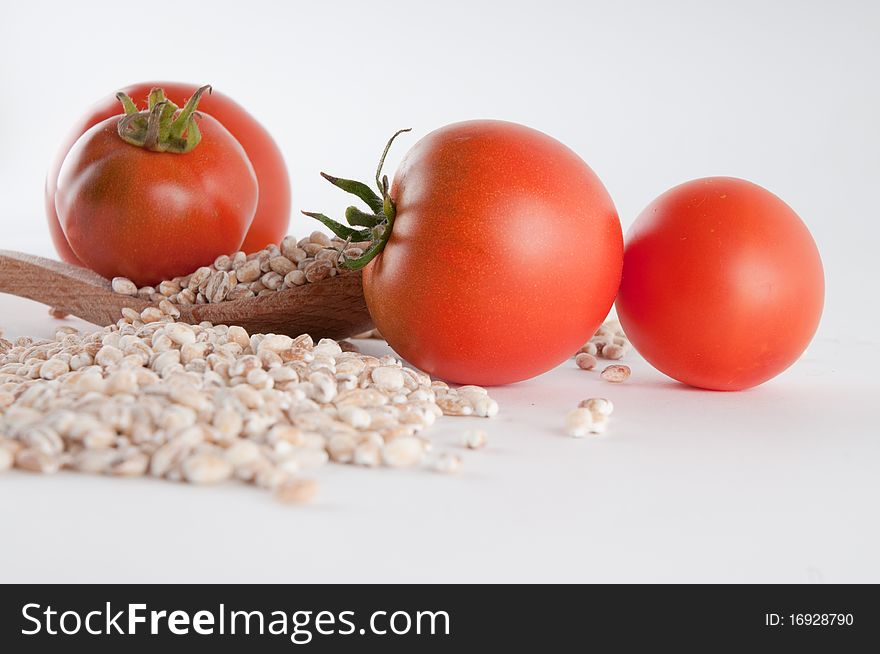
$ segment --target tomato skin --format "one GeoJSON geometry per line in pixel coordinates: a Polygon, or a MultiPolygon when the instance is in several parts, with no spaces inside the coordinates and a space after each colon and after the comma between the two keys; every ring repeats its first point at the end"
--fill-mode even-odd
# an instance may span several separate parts
{"type": "Polygon", "coordinates": [[[83,264],[107,278],[124,275],[141,287],[189,273],[201,266],[210,264],[219,253],[232,252],[238,249],[252,220],[258,199],[257,178],[243,148],[223,126],[211,116],[203,114],[199,122],[203,140],[190,152],[183,154],[153,152],[123,141],[117,133],[118,115],[91,127],[72,147],[61,168],[56,196],[56,207],[66,239],[77,257],[83,264]]]}
{"type": "Polygon", "coordinates": [[[412,147],[399,167],[390,192],[398,211],[389,241],[382,253],[364,269],[364,293],[375,324],[397,353],[421,369],[452,382],[497,385],[531,378],[550,369],[572,355],[598,327],[612,305],[621,274],[623,238],[615,207],[599,178],[574,152],[545,134],[514,123],[480,120],[453,124],[432,132],[412,147]]]}
{"type": "Polygon", "coordinates": [[[797,214],[777,196],[747,180],[725,177],[714,177],[689,181],[662,194],[640,214],[627,235],[623,277],[616,306],[623,329],[637,350],[658,370],[688,385],[713,390],[743,390],[770,380],[795,362],[810,342],[818,326],[824,302],[824,275],[820,256],[812,236],[797,214]]]}
{"type": "MultiPolygon", "coordinates": [[[[269,133],[242,107],[229,97],[217,91],[202,95],[198,111],[208,113],[220,122],[240,143],[245,150],[256,173],[259,184],[259,199],[256,213],[242,248],[247,252],[258,251],[270,243],[278,243],[286,235],[290,217],[291,198],[288,172],[281,152],[269,133]]],[[[63,260],[76,265],[82,265],[67,242],[55,209],[55,196],[60,169],[69,150],[81,135],[94,125],[122,112],[120,101],[112,94],[96,103],[75,124],[62,143],[47,173],[45,192],[45,207],[50,233],[57,252],[63,260]]],[[[169,99],[182,107],[199,85],[186,83],[157,81],[135,84],[122,89],[143,109],[146,105],[146,98],[153,87],[162,88],[169,99]]]]}

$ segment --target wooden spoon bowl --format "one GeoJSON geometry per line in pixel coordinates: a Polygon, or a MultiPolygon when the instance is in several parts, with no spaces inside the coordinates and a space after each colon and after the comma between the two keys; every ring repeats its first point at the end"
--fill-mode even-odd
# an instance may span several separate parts
{"type": "MultiPolygon", "coordinates": [[[[206,321],[216,324],[238,325],[253,333],[271,333],[295,336],[308,332],[313,338],[345,338],[368,330],[373,326],[364,299],[360,272],[340,271],[336,276],[258,297],[211,304],[176,305],[182,314],[178,320],[193,324],[206,321]]],[[[0,250],[0,292],[27,298],[56,308],[94,324],[104,326],[113,324],[120,319],[122,308],[127,307],[140,311],[154,304],[147,300],[114,293],[108,280],[87,269],[52,260],[17,252],[0,250]]]]}

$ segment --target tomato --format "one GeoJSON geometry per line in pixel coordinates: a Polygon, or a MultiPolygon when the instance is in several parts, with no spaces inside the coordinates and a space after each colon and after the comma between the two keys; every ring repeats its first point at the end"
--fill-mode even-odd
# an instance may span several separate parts
{"type": "MultiPolygon", "coordinates": [[[[242,107],[226,95],[214,91],[200,100],[199,109],[213,116],[240,142],[252,164],[259,182],[259,198],[256,212],[242,248],[248,252],[258,251],[270,243],[278,243],[286,235],[290,214],[290,187],[288,173],[281,152],[269,133],[242,107]]],[[[82,265],[68,244],[58,219],[55,203],[58,176],[65,157],[78,138],[91,127],[121,112],[119,103],[114,94],[101,100],[79,119],[61,145],[47,175],[45,191],[45,208],[51,236],[56,249],[61,258],[70,263],[82,265]]],[[[197,85],[172,82],[146,82],[128,86],[122,91],[139,103],[143,102],[152,88],[162,88],[170,100],[182,107],[197,85]]]]}
{"type": "Polygon", "coordinates": [[[796,213],[778,197],[763,188],[744,180],[722,176],[689,181],[662,194],[640,214],[627,235],[623,276],[616,309],[625,332],[638,351],[659,370],[683,383],[712,390],[741,390],[766,382],[790,366],[807,347],[817,328],[824,302],[824,275],[820,256],[811,234],[796,213]]]}
{"type": "Polygon", "coordinates": [[[147,116],[159,115],[162,108],[158,103],[152,112],[144,111],[124,118],[143,119],[142,130],[133,140],[144,138],[143,148],[121,138],[120,116],[108,118],[87,130],[74,144],[61,166],[56,197],[58,215],[68,243],[83,264],[107,278],[124,275],[141,287],[188,273],[211,262],[218,254],[235,251],[243,241],[257,207],[258,187],[256,176],[243,148],[224,126],[209,114],[201,114],[196,132],[190,115],[187,136],[202,135],[196,146],[182,152],[153,150],[173,141],[160,139],[150,143],[147,116]]]}
{"type": "MultiPolygon", "coordinates": [[[[393,209],[383,248],[363,269],[364,292],[373,321],[394,350],[421,370],[453,382],[496,385],[532,378],[569,358],[592,334],[610,310],[620,281],[623,241],[618,215],[607,191],[589,166],[567,147],[544,133],[516,124],[488,119],[451,124],[427,135],[406,154],[385,197],[374,205],[393,209]]],[[[327,177],[336,184],[353,188],[350,181],[327,177]]],[[[362,215],[356,224],[370,224],[362,215]]],[[[358,186],[351,192],[367,196],[358,186]]]]}

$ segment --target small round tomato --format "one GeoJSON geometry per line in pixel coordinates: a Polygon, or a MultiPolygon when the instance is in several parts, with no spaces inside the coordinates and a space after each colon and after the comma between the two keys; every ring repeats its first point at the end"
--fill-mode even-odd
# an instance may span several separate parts
{"type": "Polygon", "coordinates": [[[258,199],[257,179],[244,149],[222,124],[207,113],[198,118],[193,112],[203,89],[179,112],[161,96],[151,96],[150,109],[140,112],[127,97],[126,114],[106,119],[86,131],[73,146],[61,166],[55,203],[66,240],[81,263],[107,278],[124,275],[141,287],[188,273],[211,262],[217,255],[238,250],[252,220],[258,199]]]}
{"type": "MultiPolygon", "coordinates": [[[[288,172],[280,150],[266,129],[241,106],[229,97],[216,90],[201,99],[199,109],[219,121],[243,147],[255,171],[259,185],[259,198],[255,215],[241,248],[247,252],[257,251],[271,243],[278,243],[286,235],[290,216],[290,188],[288,172]]],[[[120,105],[115,96],[110,95],[96,103],[74,126],[61,145],[47,175],[45,190],[45,208],[51,236],[56,249],[62,259],[73,264],[82,265],[69,245],[58,220],[55,201],[58,178],[62,163],[73,145],[82,134],[95,125],[120,113],[120,105]]],[[[121,91],[139,102],[144,101],[153,88],[161,88],[169,99],[180,106],[184,104],[197,85],[174,82],[145,82],[126,87],[121,91]]]]}
{"type": "MultiPolygon", "coordinates": [[[[611,308],[621,275],[623,238],[616,210],[604,186],[589,166],[570,149],[544,133],[511,122],[478,120],[448,125],[425,136],[406,154],[391,185],[376,176],[382,198],[371,196],[367,186],[327,176],[330,181],[364,199],[376,213],[370,217],[352,207],[345,213],[352,225],[367,227],[369,233],[335,225],[338,234],[355,240],[374,239],[374,244],[351,267],[363,266],[364,296],[375,324],[394,350],[421,370],[453,382],[495,385],[525,380],[549,370],[571,356],[591,336],[611,308]]],[[[333,222],[318,214],[312,214],[334,228],[333,222]]]]}
{"type": "Polygon", "coordinates": [[[811,234],[796,213],[776,195],[748,181],[724,176],[689,181],[662,194],[640,214],[627,235],[622,282],[616,306],[623,328],[636,349],[660,371],[684,383],[712,390],[740,390],[764,383],[790,366],[807,347],[817,328],[824,302],[824,274],[819,254],[811,234]]]}

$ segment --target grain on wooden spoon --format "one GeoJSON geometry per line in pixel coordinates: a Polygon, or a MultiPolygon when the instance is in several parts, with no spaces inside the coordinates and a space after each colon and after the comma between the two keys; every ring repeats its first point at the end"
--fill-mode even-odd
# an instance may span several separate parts
{"type": "MultiPolygon", "coordinates": [[[[178,320],[196,324],[205,320],[215,324],[240,325],[252,333],[274,333],[295,336],[307,332],[315,338],[345,338],[369,329],[372,325],[363,295],[360,272],[341,271],[336,275],[313,283],[282,290],[262,296],[212,304],[176,305],[182,314],[178,320]]],[[[57,261],[17,252],[0,250],[0,292],[27,298],[54,307],[92,323],[103,326],[115,323],[120,317],[122,308],[127,307],[140,311],[154,304],[144,299],[120,295],[112,291],[110,281],[89,270],[57,261]]]]}

